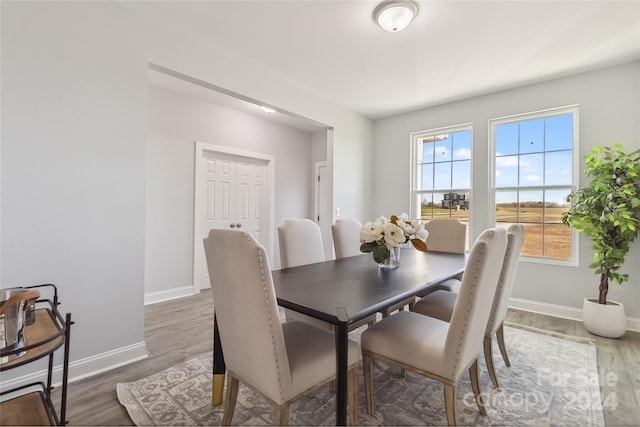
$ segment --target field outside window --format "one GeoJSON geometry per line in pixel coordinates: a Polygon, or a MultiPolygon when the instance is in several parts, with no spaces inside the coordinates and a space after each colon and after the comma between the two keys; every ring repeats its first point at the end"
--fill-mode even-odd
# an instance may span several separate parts
{"type": "Polygon", "coordinates": [[[559,260],[573,260],[572,230],[562,225],[561,216],[570,207],[565,199],[574,187],[575,148],[577,144],[577,108],[571,107],[557,110],[490,121],[492,145],[495,149],[494,178],[495,221],[496,226],[507,227],[514,222],[524,224],[525,236],[521,255],[526,256],[559,260]]]}

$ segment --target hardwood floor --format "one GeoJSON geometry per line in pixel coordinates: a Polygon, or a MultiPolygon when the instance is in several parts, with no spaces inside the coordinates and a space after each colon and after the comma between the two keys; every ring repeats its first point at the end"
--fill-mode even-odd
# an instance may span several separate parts
{"type": "MultiPolygon", "coordinates": [[[[69,385],[67,417],[72,425],[133,425],[125,410],[118,402],[115,389],[118,382],[132,382],[211,350],[212,339],[213,306],[210,292],[205,291],[198,295],[151,305],[145,307],[145,340],[151,357],[69,385]]],[[[589,334],[579,322],[510,309],[506,321],[571,335],[595,338],[598,350],[598,363],[602,387],[602,396],[610,396],[610,403],[617,403],[617,407],[605,407],[606,426],[631,425],[640,425],[640,333],[628,332],[620,339],[606,339],[589,334]]]]}

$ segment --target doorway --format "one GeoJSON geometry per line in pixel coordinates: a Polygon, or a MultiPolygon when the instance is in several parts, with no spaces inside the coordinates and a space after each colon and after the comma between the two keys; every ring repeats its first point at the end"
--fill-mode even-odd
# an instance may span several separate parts
{"type": "Polygon", "coordinates": [[[266,248],[267,254],[271,257],[273,244],[272,240],[274,199],[273,170],[274,160],[273,156],[230,148],[197,141],[195,151],[194,240],[193,286],[195,293],[210,286],[202,239],[207,236],[210,229],[233,229],[247,231],[266,248]]]}

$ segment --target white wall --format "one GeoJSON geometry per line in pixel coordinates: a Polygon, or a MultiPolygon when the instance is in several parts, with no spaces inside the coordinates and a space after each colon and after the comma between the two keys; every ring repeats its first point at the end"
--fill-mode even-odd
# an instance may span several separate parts
{"type": "MultiPolygon", "coordinates": [[[[286,81],[279,75],[244,57],[237,56],[217,44],[215,40],[196,38],[158,23],[150,21],[145,23],[149,62],[192,77],[275,107],[332,127],[333,131],[327,146],[327,157],[333,180],[333,205],[341,208],[343,216],[359,218],[369,216],[371,185],[371,146],[373,137],[371,120],[338,105],[319,98],[286,81]]],[[[135,3],[122,2],[122,7],[130,7],[135,11],[135,3]]]]}
{"type": "MultiPolygon", "coordinates": [[[[311,156],[312,134],[228,108],[152,86],[149,90],[149,130],[147,138],[146,209],[145,294],[162,292],[193,285],[192,268],[193,264],[194,140],[275,156],[275,202],[274,223],[277,228],[287,218],[311,218],[310,206],[313,169],[311,156]]],[[[271,232],[274,237],[274,250],[270,261],[273,268],[279,268],[279,254],[275,227],[271,232]]]]}
{"type": "MultiPolygon", "coordinates": [[[[2,269],[0,283],[4,287],[54,282],[59,287],[62,312],[71,312],[76,323],[72,329],[71,358],[76,360],[141,343],[143,339],[144,228],[145,135],[147,126],[147,64],[129,18],[119,9],[106,4],[76,3],[74,8],[55,3],[10,3],[2,2],[2,192],[2,269]]],[[[135,354],[145,354],[143,345],[135,354]]]]}
{"type": "MultiPolygon", "coordinates": [[[[628,151],[640,148],[640,62],[633,63],[520,88],[378,120],[374,124],[374,164],[382,173],[374,175],[373,211],[381,213],[400,212],[409,210],[409,136],[411,132],[470,122],[473,126],[473,159],[472,172],[473,201],[472,240],[484,229],[491,226],[488,219],[488,119],[579,103],[579,122],[580,159],[595,146],[610,145],[622,139],[628,151]]],[[[566,267],[521,261],[512,297],[544,303],[581,308],[583,298],[597,295],[598,278],[588,266],[592,256],[589,239],[580,236],[579,267],[566,267]]],[[[609,295],[611,299],[626,302],[627,316],[640,317],[640,241],[635,243],[624,269],[630,275],[631,281],[622,286],[611,284],[609,295]]],[[[586,184],[582,172],[580,186],[586,184]]]]}
{"type": "MultiPolygon", "coordinates": [[[[145,178],[148,101],[148,63],[155,63],[333,127],[333,143],[327,148],[329,162],[345,153],[356,153],[346,171],[343,164],[333,170],[338,181],[354,173],[359,175],[348,198],[341,191],[333,200],[360,218],[369,205],[359,187],[367,177],[368,164],[361,160],[373,137],[371,120],[317,97],[285,81],[251,61],[232,54],[208,40],[193,39],[183,33],[138,16],[133,4],[126,2],[1,2],[2,84],[1,235],[1,287],[52,281],[60,286],[63,312],[72,312],[75,320],[71,342],[72,378],[144,355],[143,312],[145,261],[145,178]]],[[[14,371],[3,375],[3,384],[14,371]]]]}

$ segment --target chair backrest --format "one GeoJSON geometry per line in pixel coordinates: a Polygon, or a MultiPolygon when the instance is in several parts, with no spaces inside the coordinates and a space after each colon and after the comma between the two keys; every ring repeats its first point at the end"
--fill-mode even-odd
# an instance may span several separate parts
{"type": "Polygon", "coordinates": [[[286,268],[326,261],[325,260],[324,249],[320,227],[315,223],[308,219],[287,219],[282,226],[278,227],[279,244],[281,261],[281,267],[286,268]]]}
{"type": "Polygon", "coordinates": [[[332,233],[336,258],[341,258],[354,256],[363,254],[360,250],[360,231],[362,227],[361,223],[354,219],[346,218],[337,219],[332,226],[332,233]]]}
{"type": "Polygon", "coordinates": [[[522,245],[524,237],[524,228],[522,224],[511,224],[507,230],[507,246],[503,264],[501,271],[491,312],[485,335],[491,338],[501,325],[507,314],[508,303],[513,287],[522,245]]]}
{"type": "Polygon", "coordinates": [[[429,251],[456,253],[464,253],[466,248],[467,232],[467,224],[455,219],[434,218],[425,224],[425,229],[430,233],[426,241],[429,251]]]}
{"type": "Polygon", "coordinates": [[[227,230],[210,230],[208,237],[203,240],[214,302],[214,309],[227,368],[255,387],[272,400],[282,400],[292,389],[289,365],[282,327],[278,315],[278,310],[269,261],[262,245],[246,232],[227,230]]]}
{"type": "Polygon", "coordinates": [[[443,356],[443,372],[453,380],[457,380],[464,372],[482,349],[484,334],[490,313],[506,249],[507,240],[505,230],[500,228],[492,228],[484,231],[476,240],[470,252],[463,276],[459,293],[453,310],[443,356]]]}

